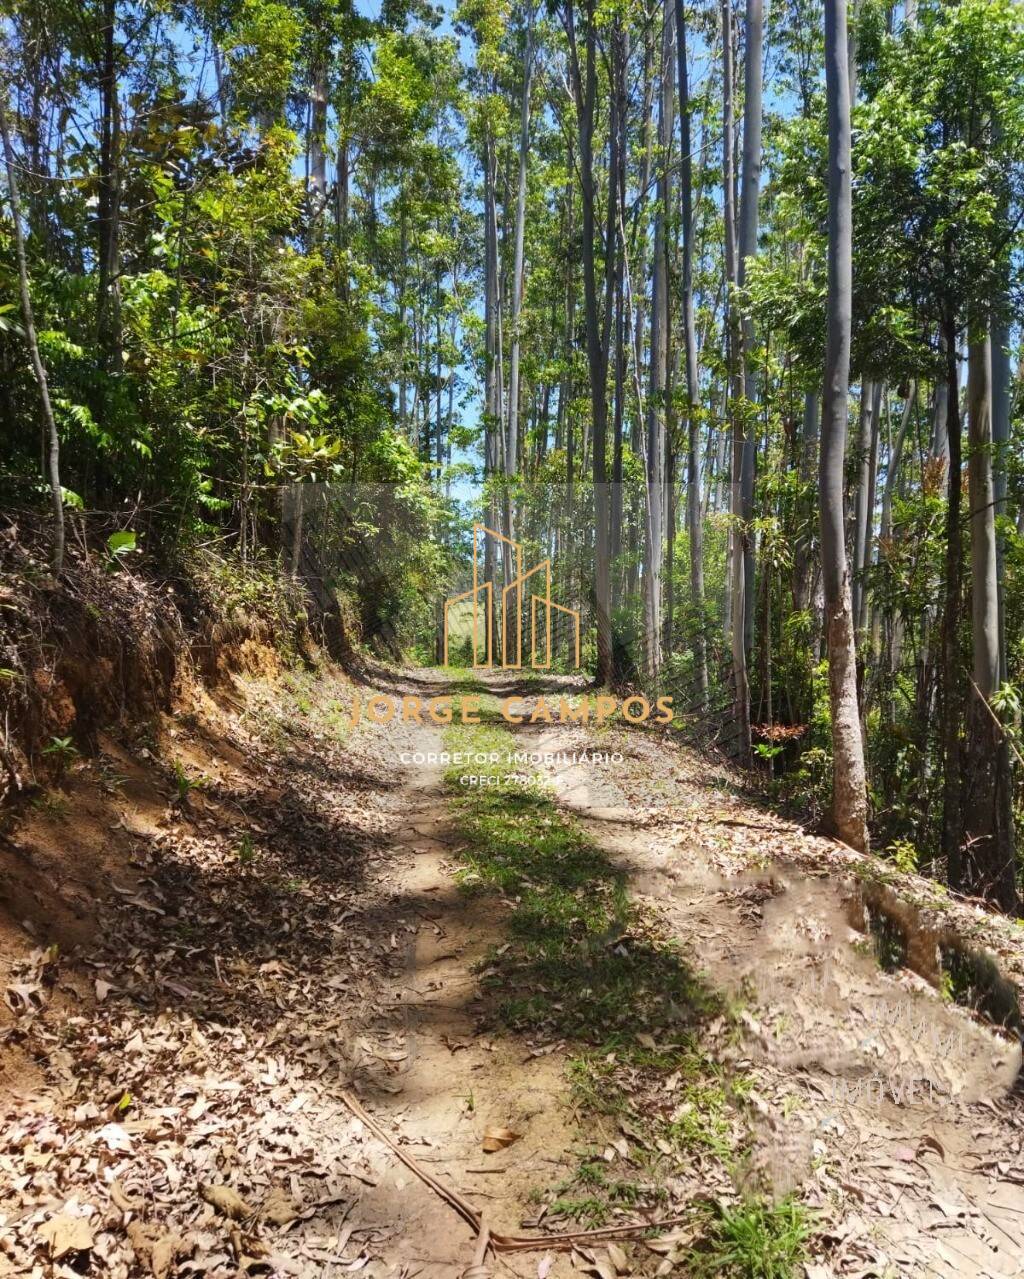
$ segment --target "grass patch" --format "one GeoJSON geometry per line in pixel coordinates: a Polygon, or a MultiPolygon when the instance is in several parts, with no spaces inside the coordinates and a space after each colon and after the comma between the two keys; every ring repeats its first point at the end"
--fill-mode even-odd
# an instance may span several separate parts
{"type": "MultiPolygon", "coordinates": [[[[652,917],[628,898],[624,876],[582,829],[515,760],[516,738],[496,723],[497,709],[484,700],[480,725],[454,725],[447,730],[445,744],[450,751],[487,758],[487,763],[455,764],[447,771],[446,782],[453,793],[456,825],[465,843],[458,879],[465,887],[482,886],[496,890],[515,903],[510,922],[512,944],[490,958],[483,971],[483,983],[507,992],[498,1009],[503,1022],[516,1030],[545,1029],[628,1055],[644,1051],[637,1038],[679,1039],[690,1026],[721,1010],[719,1001],[689,968],[670,939],[658,938],[652,917]],[[470,787],[460,781],[469,774],[478,780],[470,787]]],[[[660,1053],[668,1069],[677,1054],[668,1046],[660,1053]]]]}
{"type": "Polygon", "coordinates": [[[693,1251],[688,1259],[687,1272],[695,1279],[709,1279],[713,1276],[729,1276],[733,1279],[791,1279],[808,1255],[807,1242],[813,1231],[813,1223],[808,1209],[794,1198],[788,1197],[776,1203],[763,1199],[751,1200],[726,1209],[710,1224],[701,1246],[693,1251]]]}
{"type": "Polygon", "coordinates": [[[496,993],[494,1016],[507,1029],[563,1038],[575,1046],[567,1065],[571,1099],[577,1112],[610,1119],[609,1132],[625,1134],[626,1143],[582,1156],[572,1176],[540,1196],[547,1201],[547,1217],[571,1219],[586,1227],[603,1225],[626,1209],[665,1207],[667,1181],[697,1150],[729,1162],[735,1157],[737,1118],[732,1104],[740,1090],[699,1048],[700,1027],[713,1016],[728,1015],[722,1001],[692,970],[653,912],[630,899],[624,874],[515,756],[518,742],[500,718],[495,700],[483,698],[480,725],[451,724],[445,735],[445,749],[472,758],[452,765],[445,777],[462,846],[457,879],[466,890],[500,892],[511,905],[508,939],[482,964],[481,984],[496,993]]]}

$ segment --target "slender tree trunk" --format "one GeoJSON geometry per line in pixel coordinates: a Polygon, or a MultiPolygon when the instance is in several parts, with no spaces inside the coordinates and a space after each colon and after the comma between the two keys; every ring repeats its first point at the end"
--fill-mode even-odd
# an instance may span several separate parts
{"type": "Polygon", "coordinates": [[[685,20],[685,0],[676,0],[676,30],[679,91],[682,238],[682,312],[684,336],[685,392],[687,431],[687,471],[686,520],[689,548],[691,627],[695,670],[695,703],[701,711],[707,706],[708,681],[704,619],[703,535],[700,504],[700,439],[697,406],[699,393],[693,295],[693,177],[687,36],[685,20]]]}
{"type": "MultiPolygon", "coordinates": [[[[739,288],[745,288],[748,265],[756,258],[762,157],[763,0],[747,0],[745,26],[744,115],[737,265],[739,288]]],[[[754,541],[749,527],[752,520],[755,473],[755,440],[752,430],[744,421],[740,485],[744,571],[744,635],[745,661],[749,665],[753,636],[755,588],[754,541]]],[[[752,425],[757,397],[757,380],[754,364],[756,338],[752,315],[746,311],[742,323],[744,396],[752,425]]],[[[749,706],[745,717],[749,723],[749,706]]]]}
{"type": "MultiPolygon", "coordinates": [[[[497,254],[494,242],[495,234],[493,164],[493,142],[489,135],[485,139],[483,155],[484,187],[484,297],[485,323],[485,475],[489,481],[488,525],[494,530],[497,523],[497,508],[493,489],[494,477],[499,469],[498,441],[500,429],[497,401],[500,391],[497,386],[497,319],[498,299],[496,269],[497,254]]],[[[494,539],[486,535],[484,549],[484,564],[485,580],[494,581],[495,553],[494,539]]]]}
{"type": "Polygon", "coordinates": [[[647,409],[646,473],[647,507],[645,550],[644,601],[645,663],[647,678],[653,683],[658,679],[661,667],[663,632],[662,603],[665,527],[665,424],[668,375],[668,267],[666,221],[669,205],[668,149],[672,130],[673,93],[672,88],[673,50],[672,11],[666,7],[663,14],[659,86],[658,142],[659,156],[653,250],[649,389],[647,409]]]}
{"type": "Polygon", "coordinates": [[[414,432],[410,432],[410,418],[408,407],[407,362],[406,282],[408,255],[407,220],[404,193],[400,193],[398,198],[400,203],[399,222],[399,271],[396,285],[398,293],[399,341],[398,357],[399,361],[399,415],[401,428],[406,437],[414,439],[414,432]]]}
{"type": "MultiPolygon", "coordinates": [[[[606,468],[607,422],[607,361],[611,327],[610,300],[614,253],[606,233],[605,305],[602,317],[599,297],[596,255],[597,226],[596,219],[597,201],[593,150],[598,82],[598,52],[594,0],[587,0],[585,7],[587,21],[584,45],[585,59],[581,65],[576,35],[574,5],[570,2],[564,10],[564,23],[569,44],[570,77],[577,110],[580,163],[583,245],[584,304],[593,432],[593,478],[595,497],[595,609],[597,625],[597,683],[606,685],[612,678],[609,552],[610,517],[606,468]]],[[[608,224],[614,226],[614,199],[609,191],[608,224]]]]}
{"type": "Polygon", "coordinates": [[[1018,907],[1009,752],[1007,742],[990,702],[1000,683],[1000,647],[992,440],[992,350],[988,331],[973,335],[968,348],[968,408],[969,430],[968,482],[970,518],[973,678],[968,700],[966,764],[963,799],[964,831],[963,882],[967,891],[991,900],[1012,914],[1018,907]]]}
{"type": "Polygon", "coordinates": [[[738,283],[734,109],[735,75],[733,53],[733,17],[731,0],[722,0],[723,96],[723,178],[724,244],[727,286],[726,325],[728,407],[732,428],[730,475],[730,515],[724,626],[731,643],[734,716],[737,725],[738,753],[745,762],[750,757],[749,692],[744,634],[744,609],[735,602],[745,596],[742,544],[738,527],[742,517],[741,481],[743,452],[743,432],[738,420],[742,407],[743,383],[740,354],[741,347],[736,289],[738,283]]]}
{"type": "MultiPolygon", "coordinates": [[[[757,392],[752,364],[754,337],[752,318],[744,315],[741,335],[735,318],[736,304],[734,296],[730,301],[733,376],[732,385],[733,465],[732,469],[731,588],[732,620],[731,635],[735,717],[740,758],[746,763],[751,759],[750,701],[748,667],[753,618],[753,550],[749,526],[753,515],[754,447],[746,416],[757,392]]],[[[745,53],[743,154],[738,232],[736,236],[734,266],[736,287],[743,288],[747,259],[756,255],[757,226],[761,160],[763,14],[761,0],[747,0],[745,53]]],[[[726,241],[728,251],[729,234],[727,209],[726,241]]],[[[726,131],[726,151],[732,155],[726,131]]],[[[727,174],[727,203],[731,185],[727,174]]],[[[724,40],[724,48],[730,48],[731,40],[724,40]]]]}
{"type": "Polygon", "coordinates": [[[880,537],[883,544],[887,543],[893,536],[892,513],[892,503],[896,483],[900,470],[906,438],[912,418],[917,395],[917,382],[911,381],[904,404],[899,430],[889,452],[883,489],[880,524],[880,537]]]}
{"type": "Polygon", "coordinates": [[[0,98],[0,121],[14,233],[22,317],[34,375],[39,388],[48,444],[47,463],[51,502],[54,518],[54,541],[52,563],[54,573],[59,575],[63,570],[65,535],[63,501],[59,470],[59,439],[49,393],[47,373],[39,349],[30,294],[28,270],[25,251],[16,164],[7,112],[7,87],[3,85],[0,98]]]}
{"type": "Polygon", "coordinates": [[[821,514],[822,567],[828,644],[833,753],[833,824],[839,837],[862,852],[868,849],[866,776],[857,700],[856,659],[851,596],[844,537],[843,476],[848,414],[850,348],[852,324],[852,212],[849,72],[846,24],[846,0],[825,0],[825,48],[829,159],[828,178],[828,285],[825,376],[819,471],[821,514]]]}
{"type": "MultiPolygon", "coordinates": [[[[649,190],[654,157],[655,126],[654,121],[654,97],[658,78],[655,72],[655,21],[644,22],[644,51],[641,159],[638,190],[645,196],[649,190]]],[[[635,385],[637,389],[638,411],[633,415],[630,442],[634,455],[640,455],[642,444],[641,438],[646,426],[646,414],[640,402],[641,398],[639,391],[645,334],[647,327],[646,297],[644,288],[638,287],[632,294],[631,312],[632,356],[635,385]]],[[[637,281],[646,279],[646,237],[636,238],[645,201],[637,201],[632,233],[633,247],[632,259],[637,281]]]]}
{"type": "MultiPolygon", "coordinates": [[[[802,427],[799,471],[802,484],[812,485],[817,469],[820,414],[820,400],[816,393],[808,391],[805,395],[802,427]]],[[[806,610],[810,602],[811,552],[812,537],[807,535],[799,537],[794,548],[793,567],[793,590],[794,606],[797,611],[806,610]]]]}
{"type": "Polygon", "coordinates": [[[120,176],[120,109],[116,54],[116,0],[104,0],[103,48],[100,75],[100,107],[101,115],[98,207],[97,306],[97,331],[99,344],[107,367],[117,372],[121,366],[121,337],[119,272],[120,176]]]}
{"type": "MultiPolygon", "coordinates": [[[[626,196],[627,145],[626,132],[628,102],[626,82],[626,70],[629,59],[629,40],[620,20],[616,17],[612,41],[612,90],[615,96],[615,116],[617,131],[615,189],[614,197],[617,213],[615,236],[614,301],[615,308],[613,454],[610,558],[613,572],[612,605],[614,609],[619,603],[621,579],[619,565],[622,547],[623,503],[623,458],[625,399],[627,323],[625,289],[625,256],[627,249],[624,231],[626,196]]],[[[622,676],[614,653],[616,680],[622,676]]]]}
{"type": "MultiPolygon", "coordinates": [[[[1010,332],[1009,323],[1003,310],[1008,304],[1005,292],[998,302],[998,310],[992,321],[992,409],[991,413],[993,484],[994,511],[997,521],[1006,514],[1007,481],[1006,477],[1007,453],[1010,436],[1011,395],[1010,332]]],[[[1007,653],[1005,629],[1004,590],[1004,540],[997,523],[996,534],[996,563],[999,619],[1000,683],[1007,680],[1007,653]]]]}
{"type": "Polygon", "coordinates": [[[327,64],[328,50],[318,46],[311,70],[310,113],[310,129],[308,145],[309,160],[310,238],[315,242],[319,239],[322,228],[322,217],[327,204],[326,149],[327,117],[327,64]]]}
{"type": "Polygon", "coordinates": [[[960,736],[963,699],[961,691],[958,647],[961,595],[962,538],[960,518],[961,508],[961,429],[956,346],[956,323],[952,305],[948,304],[945,326],[948,398],[948,456],[944,606],[942,630],[941,721],[943,762],[942,849],[947,861],[947,875],[950,886],[959,889],[964,879],[961,856],[962,794],[960,736]]]}
{"type": "Polygon", "coordinates": [[[533,70],[533,10],[528,13],[524,59],[524,76],[521,107],[516,218],[514,236],[514,257],[512,289],[511,339],[507,447],[507,461],[509,474],[515,474],[518,469],[519,439],[520,356],[521,340],[520,326],[524,286],[524,252],[530,123],[530,104],[533,70]]]}
{"type": "Polygon", "coordinates": [[[878,439],[878,419],[881,385],[866,378],[862,380],[857,445],[858,482],[855,508],[852,601],[855,628],[858,636],[862,636],[866,625],[866,586],[864,574],[870,557],[871,527],[873,508],[873,496],[871,479],[878,439]]]}

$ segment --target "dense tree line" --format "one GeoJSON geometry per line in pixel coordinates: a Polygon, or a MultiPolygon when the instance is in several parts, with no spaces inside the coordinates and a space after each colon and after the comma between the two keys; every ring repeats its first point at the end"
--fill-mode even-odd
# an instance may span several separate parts
{"type": "Polygon", "coordinates": [[[1024,17],[1010,0],[837,4],[837,0],[725,1],[467,0],[452,12],[387,0],[374,18],[340,0],[223,0],[176,4],[18,0],[6,17],[3,106],[8,199],[0,249],[5,291],[0,319],[0,479],[10,502],[52,504],[57,525],[87,509],[125,509],[165,552],[217,537],[239,557],[278,556],[285,572],[303,571],[303,492],[310,481],[391,485],[387,520],[394,570],[366,606],[406,647],[465,557],[451,487],[465,471],[485,479],[483,513],[508,536],[557,551],[556,572],[585,585],[590,659],[598,679],[676,689],[697,719],[718,717],[740,761],[758,766],[778,793],[827,810],[848,842],[875,846],[1012,910],[1017,904],[1018,735],[1022,612],[1020,269],[1024,204],[1024,17]]]}

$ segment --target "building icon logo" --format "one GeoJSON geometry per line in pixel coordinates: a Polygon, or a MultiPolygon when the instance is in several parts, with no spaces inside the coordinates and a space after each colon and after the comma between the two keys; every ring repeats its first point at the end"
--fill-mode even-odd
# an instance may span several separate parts
{"type": "Polygon", "coordinates": [[[552,613],[558,613],[571,618],[574,628],[575,667],[580,667],[580,612],[557,603],[551,599],[551,560],[547,558],[523,573],[523,545],[482,524],[476,522],[473,527],[473,585],[471,589],[444,601],[444,666],[449,666],[449,614],[452,606],[471,600],[472,610],[472,643],[473,669],[494,669],[494,636],[495,590],[493,581],[481,581],[478,548],[478,535],[489,536],[511,548],[514,567],[514,578],[501,589],[501,668],[518,670],[523,666],[523,624],[524,590],[530,582],[530,666],[537,671],[550,668],[552,661],[552,613]],[[543,609],[544,660],[538,660],[537,647],[539,609],[543,609]],[[509,597],[514,591],[515,641],[508,634],[509,597]],[[486,660],[478,661],[481,622],[484,630],[486,660]],[[543,580],[543,594],[531,588],[540,584],[543,580]]]}

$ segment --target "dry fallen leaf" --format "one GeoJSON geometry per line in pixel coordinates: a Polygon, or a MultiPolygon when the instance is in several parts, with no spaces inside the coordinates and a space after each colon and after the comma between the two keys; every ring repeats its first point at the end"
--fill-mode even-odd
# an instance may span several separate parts
{"type": "Polygon", "coordinates": [[[519,1139],[521,1135],[507,1128],[499,1127],[487,1129],[483,1139],[482,1148],[486,1153],[493,1153],[501,1150],[509,1146],[519,1139]]]}
{"type": "Polygon", "coordinates": [[[291,1195],[281,1188],[277,1187],[271,1190],[261,1209],[261,1216],[272,1224],[280,1226],[285,1225],[297,1218],[301,1209],[295,1202],[291,1195]]]}
{"type": "Polygon", "coordinates": [[[678,1247],[689,1242],[693,1234],[683,1229],[678,1229],[668,1234],[646,1240],[646,1246],[651,1250],[659,1254],[668,1254],[672,1252],[678,1247]]]}
{"type": "Polygon", "coordinates": [[[135,1220],[129,1224],[126,1231],[140,1265],[147,1266],[155,1279],[165,1279],[181,1249],[181,1238],[173,1232],[162,1229],[154,1225],[135,1220]]]}
{"type": "Polygon", "coordinates": [[[119,1181],[114,1179],[110,1184],[108,1189],[112,1203],[123,1212],[139,1211],[142,1206],[141,1202],[129,1196],[119,1181]]]}
{"type": "Polygon", "coordinates": [[[919,1140],[916,1155],[919,1157],[925,1149],[932,1149],[939,1155],[943,1162],[945,1161],[945,1149],[939,1140],[930,1134],[923,1134],[919,1140]]]}
{"type": "Polygon", "coordinates": [[[625,1252],[618,1244],[611,1242],[607,1246],[607,1250],[609,1258],[619,1274],[628,1274],[630,1270],[629,1262],[625,1252]]]}
{"type": "Polygon", "coordinates": [[[601,1279],[617,1279],[618,1271],[613,1261],[607,1256],[597,1256],[583,1268],[586,1273],[596,1274],[601,1279]]]}
{"type": "Polygon", "coordinates": [[[200,1183],[199,1189],[202,1198],[222,1214],[234,1220],[240,1220],[252,1215],[254,1209],[246,1203],[239,1193],[229,1186],[206,1184],[200,1183]]]}
{"type": "Polygon", "coordinates": [[[93,1246],[93,1235],[88,1222],[84,1218],[62,1213],[51,1218],[39,1227],[39,1233],[47,1243],[50,1255],[53,1260],[59,1260],[71,1253],[89,1251],[93,1246]]]}
{"type": "Polygon", "coordinates": [[[29,983],[12,983],[5,991],[6,1001],[13,1012],[17,1015],[23,1014],[33,1009],[41,1009],[44,1003],[41,985],[37,982],[29,983]]]}
{"type": "Polygon", "coordinates": [[[121,1151],[130,1151],[132,1147],[131,1137],[124,1127],[115,1123],[108,1123],[98,1130],[96,1136],[103,1141],[109,1150],[114,1152],[121,1151]]]}

